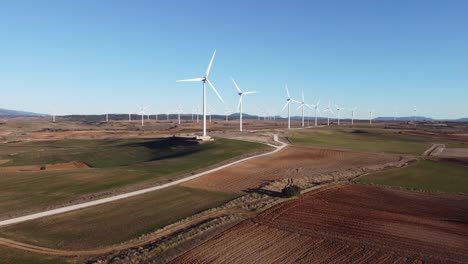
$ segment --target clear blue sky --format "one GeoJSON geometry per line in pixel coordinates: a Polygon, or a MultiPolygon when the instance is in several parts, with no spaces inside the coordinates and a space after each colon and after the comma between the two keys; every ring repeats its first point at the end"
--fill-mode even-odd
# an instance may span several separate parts
{"type": "MultiPolygon", "coordinates": [[[[284,86],[287,82],[293,96],[298,99],[303,88],[308,104],[321,98],[323,104],[329,101],[348,107],[358,106],[358,116],[366,118],[368,109],[375,109],[380,116],[391,115],[397,106],[399,115],[410,115],[415,104],[421,115],[443,118],[468,117],[468,1],[393,0],[268,1],[109,1],[82,0],[78,1],[12,0],[0,3],[0,83],[1,95],[0,108],[17,109],[48,113],[54,108],[60,113],[92,113],[136,111],[136,103],[151,105],[151,112],[174,112],[179,103],[188,112],[201,103],[201,83],[175,83],[177,79],[201,77],[206,68],[213,50],[217,49],[211,78],[232,111],[239,100],[230,79],[232,75],[243,89],[262,92],[245,98],[245,112],[257,113],[259,108],[269,108],[272,113],[279,113],[285,102],[284,86]]],[[[225,106],[208,90],[208,103],[218,112],[224,112],[225,106]]]]}

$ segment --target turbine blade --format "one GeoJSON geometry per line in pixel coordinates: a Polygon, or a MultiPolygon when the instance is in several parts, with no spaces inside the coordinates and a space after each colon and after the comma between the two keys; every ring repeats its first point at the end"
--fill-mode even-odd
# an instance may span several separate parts
{"type": "Polygon", "coordinates": [[[207,69],[206,71],[205,78],[208,78],[208,76],[210,72],[214,58],[216,54],[216,49],[213,54],[207,69]]]}
{"type": "Polygon", "coordinates": [[[316,104],[316,106],[319,106],[320,102],[320,99],[319,99],[316,104]]]}
{"type": "Polygon", "coordinates": [[[259,92],[256,91],[248,91],[250,92],[245,92],[243,93],[244,95],[249,94],[255,94],[259,92]]]}
{"type": "Polygon", "coordinates": [[[191,79],[178,80],[175,82],[193,82],[202,81],[206,78],[195,78],[191,79]]]}
{"type": "Polygon", "coordinates": [[[304,93],[302,89],[302,102],[306,101],[305,100],[304,97],[304,93]]]}
{"type": "Polygon", "coordinates": [[[287,93],[288,99],[291,97],[290,94],[287,84],[286,84],[285,88],[287,93]]]}
{"type": "Polygon", "coordinates": [[[210,86],[216,94],[220,100],[224,103],[224,101],[214,86],[210,81],[211,80],[207,79],[206,80],[210,86]]]}
{"type": "Polygon", "coordinates": [[[302,104],[296,109],[299,110],[302,106],[303,108],[303,104],[302,104]]]}
{"type": "Polygon", "coordinates": [[[233,78],[231,77],[233,83],[234,83],[236,90],[240,93],[242,93],[241,89],[239,87],[233,78]]]}
{"type": "Polygon", "coordinates": [[[282,109],[283,112],[286,107],[287,107],[290,102],[291,101],[287,101],[283,108],[282,109]]]}
{"type": "Polygon", "coordinates": [[[302,103],[293,99],[290,99],[291,101],[297,103],[302,103]]]}

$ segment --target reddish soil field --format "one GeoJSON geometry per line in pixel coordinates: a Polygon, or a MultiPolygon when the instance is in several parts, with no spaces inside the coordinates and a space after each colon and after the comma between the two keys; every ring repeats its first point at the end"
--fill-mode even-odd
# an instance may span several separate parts
{"type": "Polygon", "coordinates": [[[193,180],[182,185],[215,191],[240,193],[251,188],[256,188],[267,182],[289,178],[309,176],[316,176],[336,171],[365,166],[378,164],[382,164],[399,160],[400,156],[394,155],[375,154],[323,149],[298,146],[288,146],[280,152],[236,165],[193,180]]]}
{"type": "Polygon", "coordinates": [[[408,135],[409,134],[420,136],[427,136],[435,138],[439,138],[452,140],[464,142],[468,142],[468,136],[464,135],[456,134],[443,134],[433,133],[425,131],[407,131],[408,135]]]}
{"type": "Polygon", "coordinates": [[[311,192],[298,199],[273,207],[254,218],[244,221],[239,224],[176,258],[172,263],[426,263],[466,263],[468,259],[468,196],[441,194],[429,194],[393,189],[350,184],[311,192]]]}

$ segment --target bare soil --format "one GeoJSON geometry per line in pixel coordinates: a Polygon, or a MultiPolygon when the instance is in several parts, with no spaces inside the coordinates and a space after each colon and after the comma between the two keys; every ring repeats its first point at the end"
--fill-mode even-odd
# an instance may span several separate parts
{"type": "Polygon", "coordinates": [[[244,221],[173,260],[172,263],[397,263],[465,263],[468,258],[468,196],[441,194],[428,194],[396,189],[347,184],[341,186],[310,192],[297,199],[276,206],[251,219],[244,221]]]}
{"type": "Polygon", "coordinates": [[[457,134],[448,134],[436,133],[425,131],[407,131],[408,134],[411,134],[421,136],[429,136],[435,138],[452,140],[464,142],[468,142],[468,137],[467,135],[457,134]]]}
{"type": "Polygon", "coordinates": [[[185,183],[182,185],[198,188],[216,191],[238,193],[247,192],[254,189],[275,181],[279,181],[290,178],[295,179],[318,176],[329,173],[353,168],[357,168],[370,165],[383,164],[400,160],[400,156],[396,155],[361,153],[346,151],[322,149],[299,146],[289,146],[277,153],[233,166],[185,183]]]}

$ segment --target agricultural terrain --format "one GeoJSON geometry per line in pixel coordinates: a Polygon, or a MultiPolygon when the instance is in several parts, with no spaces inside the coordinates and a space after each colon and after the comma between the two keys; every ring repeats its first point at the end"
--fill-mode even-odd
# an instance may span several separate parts
{"type": "Polygon", "coordinates": [[[445,194],[434,195],[407,191],[357,185],[345,185],[308,193],[298,199],[287,202],[268,210],[254,218],[245,221],[193,249],[171,262],[174,263],[344,263],[355,262],[392,263],[397,262],[416,263],[420,262],[441,263],[464,263],[468,257],[466,249],[468,242],[468,229],[464,223],[468,223],[468,197],[445,194]]]}

